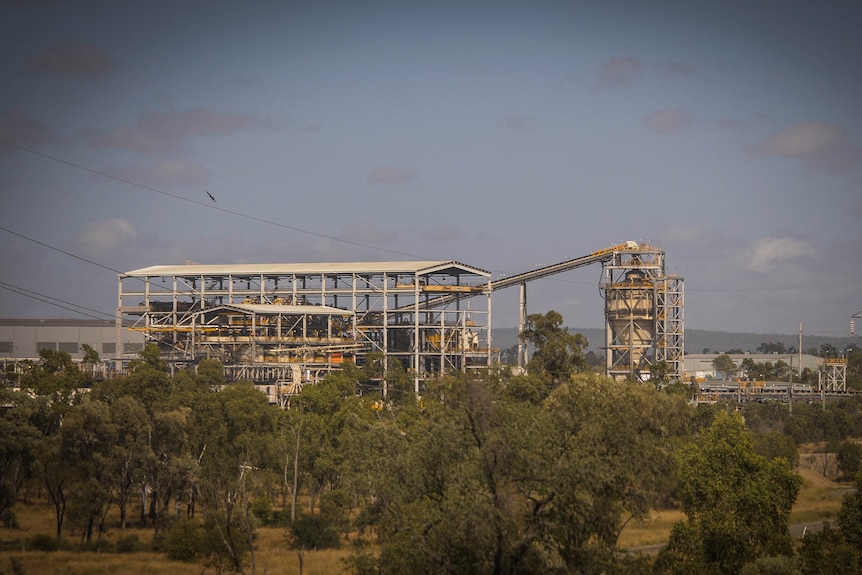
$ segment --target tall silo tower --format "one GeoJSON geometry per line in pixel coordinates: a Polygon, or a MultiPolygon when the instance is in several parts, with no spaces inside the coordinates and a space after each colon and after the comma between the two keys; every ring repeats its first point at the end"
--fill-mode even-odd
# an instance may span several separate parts
{"type": "Polygon", "coordinates": [[[643,381],[649,380],[651,367],[661,365],[671,379],[683,379],[683,278],[665,275],[665,255],[662,249],[630,241],[614,251],[613,256],[603,263],[603,277],[600,287],[605,301],[606,369],[609,376],[619,380],[628,379],[643,381]]]}

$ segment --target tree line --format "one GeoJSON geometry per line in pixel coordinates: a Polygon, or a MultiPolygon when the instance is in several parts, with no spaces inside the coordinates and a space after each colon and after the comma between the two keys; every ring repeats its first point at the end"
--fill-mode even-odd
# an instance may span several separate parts
{"type": "Polygon", "coordinates": [[[772,573],[763,561],[785,562],[803,573],[836,573],[805,567],[815,554],[844,557],[843,566],[859,564],[862,539],[851,528],[862,503],[850,501],[838,519],[839,528],[796,551],[786,524],[801,481],[787,452],[761,446],[738,414],[720,408],[693,408],[682,386],[658,387],[610,380],[590,370],[582,350],[587,340],[563,327],[559,313],[531,315],[524,337],[536,348],[525,375],[503,370],[449,376],[426,382],[420,398],[413,393],[412,377],[397,363],[386,366],[374,355],[361,367],[350,364],[291,398],[287,410],[272,405],[249,384],[225,384],[221,363],[203,359],[195,369],[170,376],[156,346],[147,346],[123,378],[93,382],[62,352],[47,351],[18,379],[19,389],[1,388],[0,516],[7,527],[14,527],[16,502],[33,498],[50,502],[57,537],[93,543],[109,528],[150,527],[155,531],[154,546],[174,558],[199,562],[216,572],[256,573],[255,532],[262,526],[281,526],[301,560],[306,550],[350,543],[352,551],[343,568],[353,574],[472,573],[504,574],[555,573],[772,573]],[[658,556],[620,552],[618,542],[625,525],[648,517],[652,508],[679,505],[686,515],[658,556]]]}
{"type": "MultiPolygon", "coordinates": [[[[791,381],[817,385],[819,376],[817,370],[806,367],[801,372],[782,359],[778,359],[774,362],[768,361],[758,362],[746,356],[738,366],[729,354],[744,353],[735,349],[716,356],[712,362],[714,369],[725,378],[741,377],[747,380],[770,380],[791,381]]],[[[862,389],[862,355],[855,345],[848,346],[844,351],[839,351],[825,343],[821,348],[821,357],[828,358],[846,358],[846,382],[849,389],[862,389]]]]}

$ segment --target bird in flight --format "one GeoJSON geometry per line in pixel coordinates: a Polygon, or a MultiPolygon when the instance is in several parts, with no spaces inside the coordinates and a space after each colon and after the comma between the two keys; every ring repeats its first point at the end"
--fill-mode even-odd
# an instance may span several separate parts
{"type": "Polygon", "coordinates": [[[208,191],[206,191],[207,194],[211,200],[215,203],[217,203],[216,200],[212,194],[208,191]]]}

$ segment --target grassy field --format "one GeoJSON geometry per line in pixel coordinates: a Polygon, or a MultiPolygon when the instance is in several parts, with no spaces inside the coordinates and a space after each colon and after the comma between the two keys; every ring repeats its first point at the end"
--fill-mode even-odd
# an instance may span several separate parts
{"type": "MultiPolygon", "coordinates": [[[[27,550],[28,540],[36,534],[52,535],[55,529],[51,508],[43,503],[17,504],[15,511],[21,529],[0,529],[0,575],[89,575],[94,574],[201,575],[203,565],[171,561],[161,554],[149,552],[122,553],[106,552],[54,551],[49,552],[27,550]]],[[[849,486],[835,483],[810,470],[801,469],[804,483],[791,516],[791,523],[834,519],[840,506],[842,495],[849,490],[849,486]]],[[[299,564],[296,552],[289,549],[284,540],[284,531],[279,528],[263,528],[258,531],[256,562],[256,573],[270,575],[294,575],[299,573],[299,564]]],[[[685,518],[680,510],[657,510],[652,513],[650,519],[642,522],[630,522],[621,533],[619,547],[628,548],[659,544],[666,541],[674,523],[685,518]]],[[[350,553],[349,546],[337,550],[306,552],[303,575],[331,575],[343,572],[343,561],[350,553]]],[[[114,545],[119,539],[135,535],[144,547],[152,541],[152,529],[129,528],[125,533],[115,528],[102,536],[105,541],[114,545]]],[[[79,540],[69,532],[65,539],[74,546],[79,540]]]]}
{"type": "MultiPolygon", "coordinates": [[[[27,550],[30,538],[38,534],[51,535],[56,531],[51,508],[43,502],[25,504],[19,503],[14,510],[21,529],[0,529],[0,575],[106,575],[110,574],[183,575],[201,575],[203,568],[202,564],[171,561],[162,554],[150,552],[118,553],[114,552],[38,551],[27,550]]],[[[284,538],[284,530],[280,528],[261,528],[257,535],[256,573],[271,575],[299,575],[299,564],[296,551],[289,549],[284,538]]],[[[342,559],[349,555],[350,549],[346,546],[339,550],[311,551],[305,553],[303,575],[327,575],[341,573],[343,569],[342,559]]],[[[104,541],[113,545],[122,538],[137,536],[141,544],[147,546],[152,542],[153,529],[128,528],[125,532],[113,528],[101,537],[104,541]]],[[[74,548],[79,540],[71,531],[63,537],[74,548]]]]}
{"type": "MultiPolygon", "coordinates": [[[[843,495],[851,489],[850,485],[836,483],[809,469],[800,469],[799,473],[803,478],[803,484],[790,517],[790,524],[817,521],[834,521],[841,504],[843,495]]],[[[619,541],[619,547],[626,548],[653,545],[666,542],[674,523],[684,519],[685,515],[679,510],[658,510],[653,512],[649,520],[642,522],[631,522],[622,531],[619,541]]]]}

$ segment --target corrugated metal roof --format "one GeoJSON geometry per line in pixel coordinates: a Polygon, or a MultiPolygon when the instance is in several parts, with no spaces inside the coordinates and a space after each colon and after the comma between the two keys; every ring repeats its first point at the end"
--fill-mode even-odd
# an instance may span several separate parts
{"type": "Polygon", "coordinates": [[[230,275],[237,276],[284,276],[294,274],[304,275],[323,274],[347,274],[400,273],[468,273],[490,277],[490,272],[454,261],[436,260],[416,261],[348,262],[309,263],[245,264],[200,264],[178,265],[157,265],[126,272],[120,277],[175,276],[185,277],[230,275]]]}

